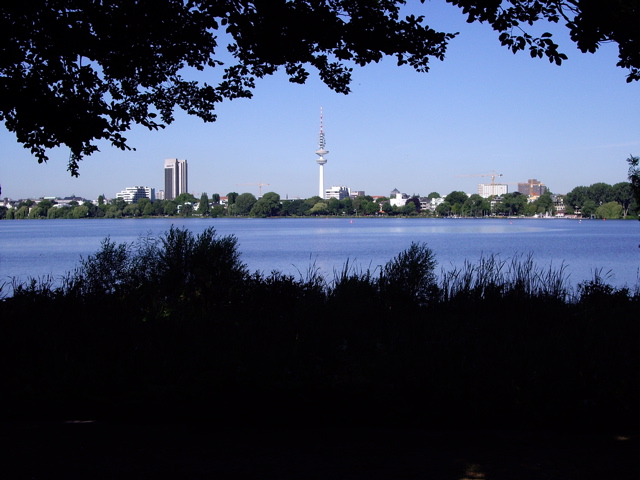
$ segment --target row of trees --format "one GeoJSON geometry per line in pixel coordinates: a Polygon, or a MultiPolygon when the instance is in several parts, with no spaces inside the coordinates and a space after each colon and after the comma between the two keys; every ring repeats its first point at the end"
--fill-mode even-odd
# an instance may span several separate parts
{"type": "Polygon", "coordinates": [[[339,200],[334,198],[325,200],[318,196],[311,197],[306,199],[298,199],[281,201],[280,196],[272,191],[257,200],[251,193],[244,193],[234,198],[229,194],[228,214],[236,216],[269,217],[276,216],[304,216],[345,215],[376,215],[383,211],[390,214],[401,210],[397,209],[386,209],[384,204],[388,205],[388,199],[384,197],[375,200],[370,196],[359,196],[353,199],[347,198],[339,200]]]}
{"type": "Polygon", "coordinates": [[[46,199],[37,203],[32,200],[21,201],[15,208],[0,207],[0,218],[12,219],[73,218],[113,218],[132,217],[177,216],[188,217],[193,215],[214,217],[227,216],[248,216],[261,218],[277,216],[361,215],[376,215],[382,210],[388,214],[409,214],[419,210],[419,204],[411,203],[404,208],[389,207],[387,198],[375,200],[369,196],[341,199],[324,200],[317,196],[302,200],[281,201],[280,196],[274,192],[268,192],[258,199],[250,193],[229,192],[227,196],[227,206],[222,205],[218,193],[208,197],[207,193],[202,194],[199,200],[191,194],[182,194],[173,200],[157,200],[153,202],[145,198],[139,200],[135,203],[128,203],[121,199],[116,199],[106,202],[103,196],[99,197],[97,205],[88,201],[81,203],[73,201],[63,206],[55,204],[53,200],[46,199]]]}
{"type": "Polygon", "coordinates": [[[612,185],[600,182],[587,187],[583,186],[576,187],[565,196],[565,204],[568,213],[581,212],[583,216],[587,216],[598,215],[597,210],[607,206],[607,209],[614,208],[617,212],[619,209],[610,204],[614,203],[620,206],[620,212],[621,216],[625,217],[631,212],[636,211],[638,206],[633,194],[631,182],[622,182],[612,185]]]}
{"type": "Polygon", "coordinates": [[[529,202],[528,197],[518,192],[510,193],[500,196],[493,201],[489,198],[484,198],[478,194],[469,195],[460,191],[454,191],[445,197],[443,202],[435,209],[436,215],[445,217],[450,216],[477,217],[494,215],[503,216],[517,216],[552,215],[556,213],[555,203],[551,194],[545,193],[532,202],[529,202]]]}
{"type": "MultiPolygon", "coordinates": [[[[361,216],[384,215],[461,217],[554,215],[558,212],[557,197],[548,192],[530,203],[527,196],[517,192],[505,194],[493,200],[482,197],[478,194],[468,195],[461,191],[452,191],[434,210],[422,208],[419,196],[415,195],[409,198],[404,206],[392,206],[388,197],[374,199],[370,196],[325,200],[318,196],[309,198],[282,201],[276,192],[268,192],[258,199],[253,194],[232,192],[227,194],[227,205],[222,205],[220,195],[203,193],[199,200],[191,194],[182,194],[173,200],[159,200],[152,202],[148,199],[141,199],[136,203],[127,203],[120,198],[106,202],[103,196],[99,197],[97,205],[88,201],[82,203],[72,202],[64,206],[55,205],[53,200],[46,199],[37,203],[32,200],[23,201],[11,210],[0,206],[0,218],[14,219],[65,218],[106,218],[172,216],[247,216],[261,218],[280,216],[361,216]]],[[[633,195],[631,182],[621,182],[612,186],[605,183],[597,183],[588,187],[580,186],[575,188],[564,197],[564,212],[569,215],[578,214],[588,218],[593,217],[613,219],[637,215],[638,205],[633,195]]],[[[440,198],[440,194],[432,191],[426,199],[440,198]]]]}
{"type": "Polygon", "coordinates": [[[54,200],[45,199],[36,203],[32,200],[24,200],[13,208],[0,207],[0,218],[13,219],[102,218],[114,218],[152,216],[190,216],[194,214],[216,216],[224,215],[225,209],[220,203],[220,196],[216,193],[210,198],[204,192],[199,202],[193,195],[185,193],[172,200],[157,200],[153,202],[146,198],[140,199],[135,203],[128,203],[119,198],[107,202],[102,194],[99,198],[97,205],[89,201],[80,202],[72,201],[63,205],[57,205],[54,200]]]}
{"type": "Polygon", "coordinates": [[[567,215],[577,214],[587,218],[593,217],[610,219],[625,218],[629,215],[638,215],[638,204],[633,195],[631,182],[622,182],[612,185],[600,182],[587,187],[583,186],[578,186],[564,196],[557,196],[548,192],[540,196],[534,201],[530,203],[527,196],[517,192],[505,194],[498,198],[493,202],[476,194],[469,196],[463,192],[457,191],[451,192],[436,209],[436,214],[440,216],[470,216],[475,217],[493,214],[503,216],[517,216],[554,215],[558,213],[560,204],[567,215]],[[563,202],[558,202],[559,197],[563,202]]]}

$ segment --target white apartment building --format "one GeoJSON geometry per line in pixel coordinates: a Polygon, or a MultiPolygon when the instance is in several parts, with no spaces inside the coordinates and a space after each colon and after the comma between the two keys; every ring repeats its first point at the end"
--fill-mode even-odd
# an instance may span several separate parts
{"type": "Polygon", "coordinates": [[[503,195],[508,193],[508,185],[504,184],[478,184],[478,193],[482,198],[487,198],[491,196],[498,196],[503,195]]]}
{"type": "Polygon", "coordinates": [[[153,202],[155,199],[155,188],[145,187],[136,186],[134,187],[129,187],[122,191],[116,194],[116,198],[120,198],[129,203],[137,203],[138,199],[147,198],[153,202]]]}

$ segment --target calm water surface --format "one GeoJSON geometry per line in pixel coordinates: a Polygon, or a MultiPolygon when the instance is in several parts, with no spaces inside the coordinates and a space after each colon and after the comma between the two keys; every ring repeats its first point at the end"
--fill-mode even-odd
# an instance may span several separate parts
{"type": "Polygon", "coordinates": [[[160,235],[172,226],[188,228],[197,234],[212,225],[220,235],[233,234],[238,238],[243,261],[252,269],[267,272],[277,270],[295,275],[304,274],[312,264],[329,276],[342,267],[348,258],[351,265],[372,269],[385,263],[413,242],[426,242],[434,252],[441,268],[448,269],[462,266],[465,260],[476,262],[482,255],[495,254],[506,260],[516,255],[532,253],[537,264],[542,267],[565,265],[572,284],[593,278],[593,271],[610,272],[609,283],[616,285],[636,286],[640,264],[640,221],[584,221],[557,219],[368,219],[175,219],[5,220],[0,222],[0,282],[15,277],[23,280],[48,274],[58,277],[73,269],[81,258],[96,252],[107,235],[115,242],[134,242],[143,235],[160,235]]]}

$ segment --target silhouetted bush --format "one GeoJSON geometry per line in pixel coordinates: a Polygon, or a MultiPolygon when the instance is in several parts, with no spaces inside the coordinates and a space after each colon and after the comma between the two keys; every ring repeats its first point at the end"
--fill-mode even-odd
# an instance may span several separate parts
{"type": "Polygon", "coordinates": [[[437,292],[435,268],[437,264],[434,254],[426,245],[412,242],[409,248],[387,263],[382,269],[379,280],[380,293],[387,296],[390,301],[413,301],[420,305],[426,304],[435,297],[437,292]]]}
{"type": "Polygon", "coordinates": [[[4,415],[26,417],[120,417],[126,415],[158,419],[196,418],[235,423],[296,424],[389,424],[440,426],[525,426],[530,427],[640,425],[636,406],[640,403],[639,291],[609,286],[599,275],[572,291],[563,269],[539,269],[530,256],[504,261],[490,256],[437,276],[434,253],[424,244],[413,244],[378,270],[358,270],[346,265],[328,282],[312,265],[305,275],[250,273],[240,258],[235,237],[218,237],[212,228],[196,236],[186,230],[173,228],[160,238],[142,238],[134,244],[118,245],[108,239],[57,287],[49,277],[13,285],[13,295],[0,301],[0,371],[7,404],[4,415]]]}

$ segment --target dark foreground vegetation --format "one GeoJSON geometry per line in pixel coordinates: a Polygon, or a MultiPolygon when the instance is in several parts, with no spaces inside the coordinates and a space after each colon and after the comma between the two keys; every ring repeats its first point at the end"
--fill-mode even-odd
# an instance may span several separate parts
{"type": "Polygon", "coordinates": [[[0,301],[0,364],[7,418],[40,419],[134,419],[156,421],[210,420],[220,425],[320,426],[324,425],[525,428],[578,427],[593,428],[640,427],[640,307],[640,294],[635,290],[613,288],[597,277],[572,290],[562,270],[541,270],[526,256],[507,262],[489,258],[437,276],[435,256],[425,244],[414,244],[377,271],[359,271],[346,266],[329,282],[312,267],[300,278],[279,274],[251,273],[241,261],[235,237],[218,237],[212,228],[195,237],[189,230],[172,229],[159,239],[143,238],[135,245],[118,245],[106,239],[100,251],[86,259],[56,287],[47,278],[13,286],[13,294],[0,301]]]}

